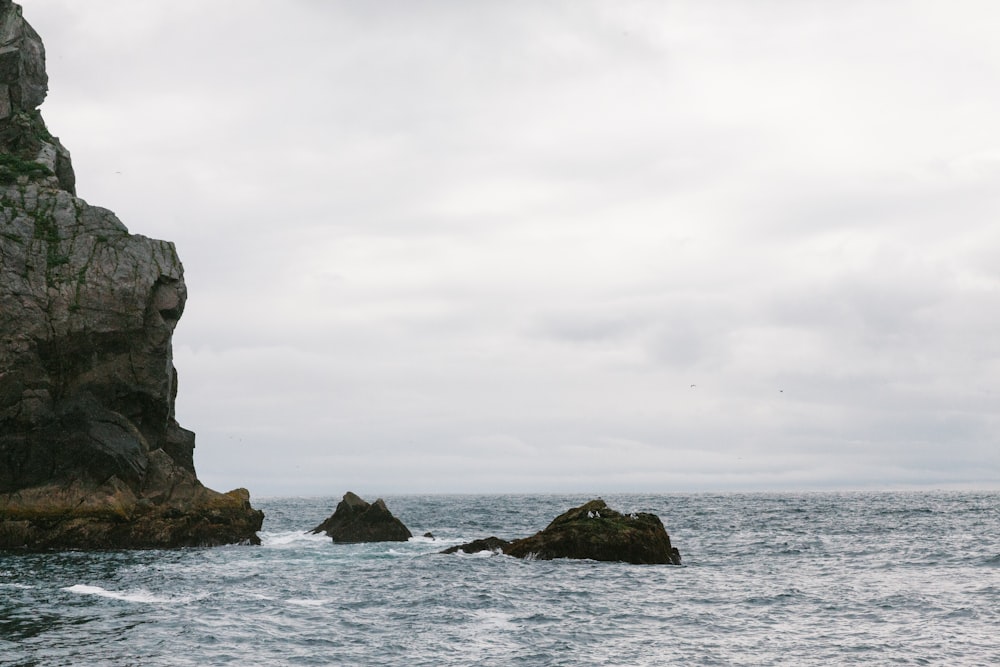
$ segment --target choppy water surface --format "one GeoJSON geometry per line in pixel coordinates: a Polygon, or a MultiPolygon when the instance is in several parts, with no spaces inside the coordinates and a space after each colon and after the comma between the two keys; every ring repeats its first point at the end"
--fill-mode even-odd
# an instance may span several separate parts
{"type": "Polygon", "coordinates": [[[890,494],[725,494],[604,496],[611,508],[658,513],[684,557],[684,566],[639,566],[581,561],[526,562],[500,555],[438,555],[444,547],[493,534],[508,538],[529,535],[587,496],[386,496],[389,507],[417,535],[430,530],[436,536],[396,544],[334,545],[327,538],[302,534],[330,514],[338,499],[264,499],[256,502],[267,514],[260,547],[93,553],[0,554],[0,665],[187,665],[256,664],[321,665],[846,665],[1000,665],[1000,493],[894,493],[890,494]]]}

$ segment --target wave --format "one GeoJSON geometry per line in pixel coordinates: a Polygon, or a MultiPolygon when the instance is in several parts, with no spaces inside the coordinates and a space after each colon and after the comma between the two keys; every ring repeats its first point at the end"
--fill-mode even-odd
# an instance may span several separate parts
{"type": "Polygon", "coordinates": [[[169,597],[159,596],[142,589],[125,592],[110,591],[99,586],[79,584],[64,588],[61,590],[80,595],[90,595],[128,602],[139,603],[159,604],[186,603],[206,597],[208,594],[169,597]]]}
{"type": "Polygon", "coordinates": [[[323,599],[293,598],[283,601],[287,604],[297,606],[316,607],[320,607],[328,604],[331,600],[323,599]]]}
{"type": "Polygon", "coordinates": [[[464,558],[487,558],[499,555],[503,555],[502,551],[498,549],[491,550],[489,549],[478,550],[480,551],[467,552],[461,549],[453,554],[464,558]]]}
{"type": "Polygon", "coordinates": [[[312,544],[325,544],[329,542],[330,538],[322,534],[313,534],[300,531],[290,531],[273,533],[261,531],[260,536],[263,547],[281,547],[293,545],[312,544]]]}
{"type": "Polygon", "coordinates": [[[770,595],[750,596],[744,599],[747,604],[755,606],[762,606],[778,604],[788,604],[802,597],[802,591],[795,588],[790,588],[784,591],[770,595]]]}
{"type": "MultiPolygon", "coordinates": [[[[442,549],[488,535],[529,535],[571,504],[534,498],[441,497],[417,514],[424,500],[391,503],[410,524],[431,527],[437,540],[416,536],[407,543],[334,544],[327,536],[306,534],[290,519],[261,532],[265,547],[0,555],[0,664],[67,664],[69,648],[79,664],[146,664],[313,663],[398,667],[450,664],[536,665],[541,664],[654,666],[671,662],[735,664],[998,664],[995,631],[1000,585],[1000,544],[990,538],[1000,532],[1000,495],[994,493],[975,514],[942,513],[942,519],[880,518],[878,503],[863,495],[832,504],[827,496],[803,497],[808,514],[773,515],[765,502],[774,496],[705,498],[718,519],[695,516],[703,496],[666,496],[647,505],[667,518],[671,536],[689,563],[681,568],[621,566],[590,561],[530,563],[485,551],[473,554],[437,555],[442,549]],[[185,604],[186,597],[207,592],[206,598],[185,604]]],[[[328,516],[328,506],[273,502],[273,516],[328,516]]]]}

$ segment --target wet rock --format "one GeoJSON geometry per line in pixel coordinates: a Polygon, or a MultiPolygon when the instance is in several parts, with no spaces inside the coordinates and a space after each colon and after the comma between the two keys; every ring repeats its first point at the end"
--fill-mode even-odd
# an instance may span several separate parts
{"type": "Polygon", "coordinates": [[[413,536],[408,528],[389,511],[384,501],[380,498],[370,504],[351,492],[347,492],[336,508],[333,514],[310,532],[314,534],[324,533],[337,543],[352,543],[398,541],[407,541],[413,536]]]}
{"type": "Polygon", "coordinates": [[[172,334],[184,310],[187,295],[182,264],[172,243],[132,234],[113,213],[75,197],[75,179],[68,151],[49,132],[37,108],[46,95],[45,52],[38,34],[24,21],[20,5],[0,0],[0,547],[59,548],[160,547],[256,541],[263,515],[251,507],[243,492],[224,494],[205,488],[196,478],[193,459],[195,436],[176,422],[174,408],[178,377],[172,361],[172,334]]]}
{"type": "Polygon", "coordinates": [[[66,549],[170,548],[227,544],[260,544],[256,533],[260,528],[263,514],[250,506],[248,492],[242,488],[223,494],[206,489],[186,470],[173,466],[168,459],[154,454],[152,466],[158,478],[171,481],[172,487],[148,486],[138,492],[120,479],[113,477],[100,484],[77,479],[72,481],[33,487],[4,496],[0,522],[0,544],[3,548],[66,549]]]}
{"type": "Polygon", "coordinates": [[[617,561],[638,564],[680,564],[680,553],[671,544],[670,539],[660,519],[653,514],[643,513],[624,515],[607,507],[603,500],[596,499],[564,513],[551,522],[548,527],[533,536],[517,540],[504,547],[504,553],[521,558],[532,558],[544,560],[559,558],[590,559],[601,561],[617,561]]]}
{"type": "Polygon", "coordinates": [[[468,543],[447,548],[440,553],[447,554],[452,554],[460,551],[467,554],[479,553],[484,551],[501,552],[511,543],[498,537],[492,536],[484,539],[478,539],[468,543]]]}
{"type": "Polygon", "coordinates": [[[671,545],[670,538],[658,516],[647,513],[636,513],[625,515],[609,508],[603,500],[595,499],[579,507],[569,510],[552,521],[548,527],[532,536],[508,542],[495,536],[448,548],[443,553],[494,551],[519,558],[546,560],[561,558],[624,562],[636,564],[681,564],[680,551],[671,545]]]}

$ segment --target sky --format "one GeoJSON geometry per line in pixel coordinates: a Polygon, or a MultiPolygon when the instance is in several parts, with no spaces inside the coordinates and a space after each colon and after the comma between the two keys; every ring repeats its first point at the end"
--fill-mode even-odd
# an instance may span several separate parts
{"type": "Polygon", "coordinates": [[[844,489],[1000,488],[1000,5],[994,2],[710,1],[182,0],[22,0],[24,15],[45,41],[51,90],[42,111],[50,130],[72,151],[80,198],[115,211],[131,232],[174,241],[185,267],[190,301],[174,335],[179,423],[197,433],[195,464],[203,483],[220,491],[243,485],[259,496],[421,493],[784,491],[844,489]]]}

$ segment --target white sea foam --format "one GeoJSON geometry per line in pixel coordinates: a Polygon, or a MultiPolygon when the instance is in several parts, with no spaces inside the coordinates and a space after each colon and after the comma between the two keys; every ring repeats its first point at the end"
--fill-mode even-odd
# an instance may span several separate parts
{"type": "Polygon", "coordinates": [[[510,613],[506,613],[489,610],[476,610],[471,614],[480,628],[494,628],[498,629],[511,628],[514,626],[513,621],[514,616],[510,613]]]}
{"type": "Polygon", "coordinates": [[[153,594],[146,590],[140,589],[124,592],[111,591],[98,586],[79,584],[63,588],[64,591],[82,595],[91,595],[129,602],[155,604],[182,604],[206,597],[209,594],[170,597],[158,596],[153,594]]]}
{"type": "Polygon", "coordinates": [[[31,585],[16,583],[11,582],[11,583],[0,582],[0,588],[11,588],[23,590],[28,590],[36,588],[31,585]]]}
{"type": "Polygon", "coordinates": [[[317,534],[305,533],[300,531],[276,532],[275,533],[261,532],[260,535],[262,545],[266,547],[281,547],[308,544],[326,543],[331,540],[328,536],[321,534],[317,534]]]}
{"type": "Polygon", "coordinates": [[[298,606],[317,607],[323,606],[329,602],[329,600],[319,599],[311,599],[293,598],[285,600],[286,604],[298,606]]]}
{"type": "Polygon", "coordinates": [[[254,592],[248,592],[244,594],[247,599],[254,600],[269,602],[279,599],[275,597],[254,592]]]}
{"type": "Polygon", "coordinates": [[[459,550],[457,554],[463,557],[476,558],[489,558],[493,556],[498,555],[498,550],[482,550],[469,553],[463,550],[459,550]]]}
{"type": "Polygon", "coordinates": [[[462,638],[462,650],[465,654],[465,658],[470,662],[478,662],[480,657],[498,652],[504,653],[516,650],[517,638],[517,627],[511,614],[486,610],[477,610],[472,612],[467,622],[462,624],[455,628],[456,634],[462,638]]]}

